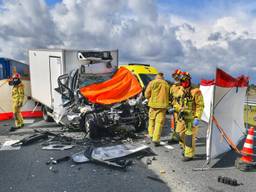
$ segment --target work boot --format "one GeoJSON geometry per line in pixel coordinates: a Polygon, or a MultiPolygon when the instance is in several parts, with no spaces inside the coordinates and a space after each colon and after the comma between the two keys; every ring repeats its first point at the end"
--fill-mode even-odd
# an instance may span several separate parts
{"type": "Polygon", "coordinates": [[[11,132],[13,132],[17,130],[19,128],[15,127],[12,127],[8,130],[11,132]]]}
{"type": "Polygon", "coordinates": [[[180,139],[178,134],[175,132],[173,132],[173,134],[172,132],[170,136],[171,138],[168,142],[168,144],[174,144],[178,143],[180,139]]]}
{"type": "Polygon", "coordinates": [[[193,160],[193,157],[188,157],[184,156],[182,159],[183,162],[185,162],[193,160]]]}
{"type": "Polygon", "coordinates": [[[179,142],[173,139],[170,139],[169,141],[168,139],[168,143],[169,145],[176,144],[179,142]]]}
{"type": "Polygon", "coordinates": [[[151,137],[147,135],[145,138],[145,143],[149,145],[149,143],[150,145],[152,141],[152,137],[151,137]]]}

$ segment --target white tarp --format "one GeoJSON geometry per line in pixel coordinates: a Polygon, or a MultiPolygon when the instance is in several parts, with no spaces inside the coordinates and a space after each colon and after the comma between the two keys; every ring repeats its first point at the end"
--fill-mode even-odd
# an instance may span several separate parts
{"type": "Polygon", "coordinates": [[[213,97],[214,85],[200,85],[200,89],[203,96],[204,102],[204,109],[203,113],[201,117],[201,121],[202,120],[206,122],[209,123],[210,115],[211,111],[210,110],[211,102],[213,101],[213,97]]]}
{"type": "Polygon", "coordinates": [[[212,103],[210,99],[212,97],[208,96],[207,97],[206,101],[210,103],[205,103],[205,106],[210,106],[210,109],[208,109],[207,113],[210,117],[209,126],[207,131],[206,152],[208,163],[212,159],[231,149],[228,143],[222,135],[219,129],[216,125],[216,122],[212,121],[211,117],[214,116],[218,124],[223,130],[230,140],[236,145],[237,145],[244,135],[245,130],[244,123],[244,104],[246,93],[248,78],[243,76],[238,78],[234,78],[227,74],[223,71],[217,68],[216,76],[215,85],[213,85],[212,98],[212,103]]]}
{"type": "MultiPolygon", "coordinates": [[[[243,108],[244,110],[244,103],[246,91],[246,88],[224,88],[216,86],[215,89],[214,107],[213,114],[218,123],[233,142],[233,143],[237,145],[244,135],[243,132],[245,131],[243,115],[244,116],[243,108]]],[[[228,144],[223,137],[217,127],[215,123],[212,123],[212,128],[211,149],[211,153],[210,158],[214,158],[219,155],[231,149],[228,144]]]]}

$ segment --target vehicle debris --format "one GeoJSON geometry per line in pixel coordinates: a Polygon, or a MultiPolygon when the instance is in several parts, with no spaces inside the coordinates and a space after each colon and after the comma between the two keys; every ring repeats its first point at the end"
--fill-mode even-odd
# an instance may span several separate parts
{"type": "Polygon", "coordinates": [[[235,186],[244,185],[241,183],[237,183],[239,182],[235,179],[234,179],[227,177],[218,176],[218,182],[226,184],[233,186],[235,186]]]}
{"type": "Polygon", "coordinates": [[[164,184],[166,183],[161,179],[154,176],[147,176],[147,178],[164,184]]]}
{"type": "Polygon", "coordinates": [[[140,152],[145,151],[146,153],[150,153],[146,150],[150,149],[148,146],[139,144],[122,144],[118,145],[114,145],[114,146],[90,148],[90,152],[92,153],[88,155],[88,147],[87,149],[87,153],[86,155],[86,151],[83,151],[72,155],[72,160],[76,163],[84,163],[89,162],[91,158],[92,159],[97,161],[98,160],[102,163],[104,163],[100,161],[113,161],[115,160],[115,163],[127,166],[132,165],[132,161],[126,161],[122,160],[118,162],[116,159],[118,159],[140,152]]]}
{"type": "Polygon", "coordinates": [[[37,134],[34,134],[30,136],[28,136],[13,144],[12,145],[13,147],[20,146],[24,146],[32,144],[41,140],[43,140],[48,139],[48,135],[40,133],[35,133],[37,134]]]}
{"type": "Polygon", "coordinates": [[[160,174],[165,174],[167,172],[164,170],[160,170],[160,174]]]}
{"type": "Polygon", "coordinates": [[[59,171],[52,166],[51,167],[50,165],[49,170],[54,173],[58,173],[59,171]]]}
{"type": "Polygon", "coordinates": [[[152,160],[148,158],[147,157],[146,163],[147,165],[151,165],[152,164],[152,160]]]}
{"type": "Polygon", "coordinates": [[[106,165],[110,167],[124,169],[127,167],[127,163],[123,163],[119,164],[118,161],[114,162],[112,161],[104,160],[93,158],[92,154],[94,149],[93,146],[88,146],[84,153],[87,158],[89,159],[89,162],[98,163],[96,164],[106,165]]]}
{"type": "Polygon", "coordinates": [[[0,151],[15,150],[18,150],[22,147],[20,146],[13,146],[13,144],[17,143],[21,140],[8,140],[10,141],[5,141],[2,146],[1,145],[0,151]]]}
{"type": "Polygon", "coordinates": [[[47,146],[42,147],[43,150],[65,150],[70,149],[74,147],[74,145],[70,145],[56,144],[52,144],[47,146]]]}
{"type": "Polygon", "coordinates": [[[70,160],[70,156],[64,156],[64,157],[56,159],[52,158],[50,158],[50,160],[46,162],[46,165],[55,164],[56,164],[66,161],[70,160]]]}

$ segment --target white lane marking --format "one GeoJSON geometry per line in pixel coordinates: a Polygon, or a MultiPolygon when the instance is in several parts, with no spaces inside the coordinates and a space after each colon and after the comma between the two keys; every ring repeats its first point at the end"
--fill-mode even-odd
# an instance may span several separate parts
{"type": "Polygon", "coordinates": [[[24,124],[29,124],[34,123],[35,119],[24,119],[24,124]]]}

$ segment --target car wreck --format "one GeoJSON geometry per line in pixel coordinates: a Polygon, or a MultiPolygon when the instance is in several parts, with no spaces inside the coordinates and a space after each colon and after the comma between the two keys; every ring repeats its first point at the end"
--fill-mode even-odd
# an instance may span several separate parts
{"type": "MultiPolygon", "coordinates": [[[[50,74],[58,71],[53,63],[60,63],[60,69],[57,78],[50,79],[49,91],[50,97],[49,104],[35,94],[33,84],[33,76],[36,73],[32,65],[31,69],[32,93],[33,98],[42,103],[42,109],[44,113],[44,118],[47,122],[53,120],[69,128],[81,130],[87,133],[90,138],[95,138],[100,137],[102,132],[106,132],[116,127],[128,126],[136,131],[144,130],[146,126],[147,112],[147,108],[143,97],[141,85],[133,74],[127,69],[123,67],[118,68],[117,51],[69,51],[61,50],[61,57],[55,62],[51,63],[51,59],[48,59],[50,68],[50,74]]],[[[35,50],[30,52],[30,60],[36,61],[35,54],[39,56],[42,51],[35,50]]],[[[44,54],[41,54],[41,57],[47,57],[48,51],[44,49],[44,54]]],[[[52,51],[48,56],[52,58],[52,51]]],[[[35,62],[30,64],[35,66],[35,62]]],[[[37,67],[36,71],[40,70],[37,67]]],[[[41,81],[41,84],[46,83],[41,81]]],[[[43,68],[41,73],[43,75],[43,68]]]]}

